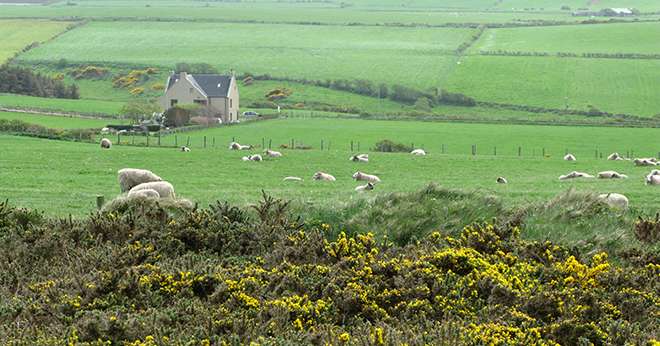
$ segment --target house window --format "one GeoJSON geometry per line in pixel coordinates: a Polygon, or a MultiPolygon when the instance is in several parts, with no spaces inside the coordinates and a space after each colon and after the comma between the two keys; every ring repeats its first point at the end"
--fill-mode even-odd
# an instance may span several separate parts
{"type": "Polygon", "coordinates": [[[207,101],[205,100],[194,100],[193,102],[196,104],[203,105],[205,106],[207,103],[207,101]]]}
{"type": "Polygon", "coordinates": [[[232,103],[233,100],[234,99],[230,99],[230,108],[234,106],[232,104],[233,102],[232,103]]]}
{"type": "Polygon", "coordinates": [[[173,107],[177,105],[178,101],[177,99],[171,99],[171,105],[169,106],[173,107]]]}

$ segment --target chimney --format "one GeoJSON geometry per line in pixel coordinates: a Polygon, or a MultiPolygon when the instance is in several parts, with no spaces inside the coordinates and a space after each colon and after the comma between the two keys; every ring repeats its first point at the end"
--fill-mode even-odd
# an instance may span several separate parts
{"type": "Polygon", "coordinates": [[[183,80],[186,79],[187,73],[184,71],[183,71],[179,73],[179,80],[183,80]]]}

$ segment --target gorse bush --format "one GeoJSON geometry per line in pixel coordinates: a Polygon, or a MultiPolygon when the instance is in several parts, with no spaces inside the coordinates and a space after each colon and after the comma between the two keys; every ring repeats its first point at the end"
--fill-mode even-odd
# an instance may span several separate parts
{"type": "Polygon", "coordinates": [[[0,300],[0,333],[8,344],[128,344],[132,345],[227,344],[389,344],[506,345],[645,344],[658,336],[660,266],[656,263],[614,264],[604,252],[584,254],[546,241],[531,241],[520,238],[523,229],[511,223],[478,222],[449,233],[433,231],[402,247],[368,233],[349,235],[322,221],[306,221],[290,212],[287,202],[266,196],[249,210],[218,202],[205,210],[187,206],[167,210],[157,201],[107,209],[80,220],[54,219],[0,203],[0,294],[8,299],[0,300]]]}

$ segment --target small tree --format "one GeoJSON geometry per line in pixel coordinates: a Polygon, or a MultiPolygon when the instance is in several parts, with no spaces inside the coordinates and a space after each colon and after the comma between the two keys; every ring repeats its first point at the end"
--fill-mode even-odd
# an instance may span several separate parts
{"type": "Polygon", "coordinates": [[[153,102],[139,101],[132,101],[125,104],[120,111],[123,116],[132,120],[135,124],[141,119],[148,116],[151,116],[152,114],[160,111],[160,107],[153,102]]]}

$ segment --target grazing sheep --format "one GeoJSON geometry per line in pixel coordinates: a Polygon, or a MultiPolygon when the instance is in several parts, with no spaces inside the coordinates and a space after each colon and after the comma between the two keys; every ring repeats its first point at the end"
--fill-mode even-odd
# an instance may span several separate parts
{"type": "Polygon", "coordinates": [[[236,142],[231,142],[229,146],[229,149],[234,150],[248,150],[252,149],[252,146],[250,145],[242,145],[236,142]]]}
{"type": "Polygon", "coordinates": [[[621,194],[615,193],[610,193],[606,194],[602,194],[598,196],[598,199],[604,202],[613,208],[626,209],[628,208],[629,202],[627,197],[621,194]]]}
{"type": "Polygon", "coordinates": [[[366,163],[370,161],[369,160],[368,154],[357,154],[359,155],[354,155],[349,158],[350,161],[357,162],[362,162],[366,163]]]}
{"type": "Polygon", "coordinates": [[[425,156],[426,154],[426,152],[422,149],[414,149],[411,153],[412,155],[421,156],[425,156]]]}
{"type": "Polygon", "coordinates": [[[128,196],[128,198],[160,198],[160,195],[156,190],[152,189],[143,189],[141,190],[133,190],[129,191],[128,196]]]}
{"type": "Polygon", "coordinates": [[[106,149],[110,149],[112,145],[112,144],[110,140],[106,138],[102,138],[100,142],[100,144],[101,148],[106,149]]]}
{"type": "Polygon", "coordinates": [[[181,152],[189,152],[191,151],[189,147],[185,146],[182,146],[180,149],[181,152]]]}
{"type": "Polygon", "coordinates": [[[355,190],[357,192],[361,192],[370,191],[374,189],[375,185],[370,182],[369,182],[365,185],[361,185],[356,187],[355,190]]]}
{"type": "Polygon", "coordinates": [[[303,179],[299,177],[292,176],[288,176],[284,178],[283,177],[283,181],[294,181],[298,182],[303,181],[303,179]]]}
{"type": "Polygon", "coordinates": [[[624,158],[620,156],[617,152],[610,154],[607,158],[607,160],[624,160],[624,158]]]}
{"type": "Polygon", "coordinates": [[[106,127],[105,127],[101,129],[101,133],[109,133],[111,132],[110,128],[106,127]]]}
{"type": "Polygon", "coordinates": [[[266,149],[265,152],[266,155],[270,157],[282,157],[282,153],[277,151],[269,150],[271,149],[266,149]]]}
{"type": "Polygon", "coordinates": [[[574,155],[570,154],[566,154],[563,159],[567,161],[576,161],[576,157],[574,155]]]}
{"type": "Polygon", "coordinates": [[[263,160],[262,156],[258,154],[254,154],[256,155],[251,155],[248,157],[249,161],[256,161],[258,162],[263,160]]]}
{"type": "Polygon", "coordinates": [[[657,160],[654,158],[637,158],[633,160],[635,166],[656,166],[657,164],[657,160]]]}
{"type": "Polygon", "coordinates": [[[561,175],[559,178],[559,180],[564,180],[578,178],[594,178],[594,176],[581,172],[573,171],[565,175],[561,175]]]}
{"type": "Polygon", "coordinates": [[[118,179],[120,187],[121,192],[127,192],[136,186],[143,183],[154,182],[162,181],[162,178],[156,175],[152,172],[147,170],[141,169],[125,168],[118,171],[118,179]]]}
{"type": "Polygon", "coordinates": [[[153,182],[143,183],[138,185],[134,187],[129,191],[129,196],[132,192],[134,194],[141,190],[155,190],[161,198],[175,198],[175,194],[173,186],[169,182],[163,181],[159,181],[157,182],[153,182]]]}
{"type": "Polygon", "coordinates": [[[649,185],[660,185],[660,175],[656,175],[649,174],[646,178],[646,184],[649,185]]]}
{"type": "Polygon", "coordinates": [[[354,173],[352,177],[354,179],[357,181],[367,181],[371,183],[377,183],[381,182],[380,178],[374,175],[367,174],[359,171],[355,173],[354,173]]]}
{"type": "Polygon", "coordinates": [[[603,179],[615,179],[628,178],[628,176],[624,174],[619,173],[615,171],[602,171],[604,172],[600,172],[597,174],[598,178],[603,179]]]}
{"type": "Polygon", "coordinates": [[[314,174],[312,178],[315,180],[330,181],[336,181],[336,178],[333,176],[329,174],[322,172],[319,171],[314,174]]]}
{"type": "Polygon", "coordinates": [[[498,177],[496,180],[497,183],[500,184],[508,184],[508,182],[506,178],[502,177],[498,177]]]}

